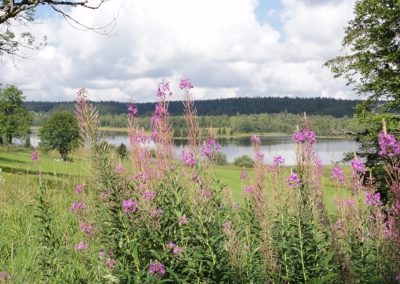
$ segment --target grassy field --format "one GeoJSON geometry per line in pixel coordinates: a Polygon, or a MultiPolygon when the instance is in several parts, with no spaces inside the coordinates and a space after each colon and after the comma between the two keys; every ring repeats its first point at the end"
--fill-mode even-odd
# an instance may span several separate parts
{"type": "MultiPolygon", "coordinates": [[[[40,250],[36,237],[38,233],[37,219],[34,217],[37,211],[37,197],[40,183],[46,184],[45,190],[53,204],[52,208],[56,233],[61,236],[66,248],[73,250],[73,245],[79,241],[79,233],[77,229],[77,222],[69,211],[69,207],[76,197],[74,190],[76,184],[84,182],[90,187],[90,181],[88,163],[84,153],[78,151],[72,154],[73,162],[62,162],[56,153],[41,153],[39,162],[32,162],[30,150],[19,148],[0,148],[0,166],[2,170],[0,174],[0,216],[2,232],[0,236],[0,271],[7,271],[13,275],[18,275],[14,283],[35,283],[35,266],[40,250]]],[[[233,199],[239,203],[243,203],[243,183],[240,179],[241,169],[233,165],[215,166],[215,176],[231,190],[233,199]]],[[[333,200],[336,193],[335,187],[329,179],[330,167],[325,167],[323,179],[328,207],[329,214],[334,215],[335,211],[333,204],[333,200]]],[[[125,161],[126,165],[129,169],[129,161],[125,161]]],[[[253,175],[253,170],[248,170],[250,175],[253,175]]],[[[85,269],[78,266],[73,269],[85,269]]],[[[71,254],[71,258],[79,256],[71,254]]]]}

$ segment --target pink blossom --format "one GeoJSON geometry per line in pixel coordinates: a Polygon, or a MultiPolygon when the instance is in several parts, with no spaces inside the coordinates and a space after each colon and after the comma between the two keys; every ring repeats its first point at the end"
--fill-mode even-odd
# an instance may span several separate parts
{"type": "Polygon", "coordinates": [[[164,264],[163,264],[158,261],[152,261],[149,266],[148,271],[150,274],[160,276],[164,276],[166,272],[164,264]]]}
{"type": "Polygon", "coordinates": [[[143,198],[145,198],[147,200],[153,200],[156,196],[156,192],[148,190],[148,191],[143,192],[142,194],[143,198]]]}
{"type": "Polygon", "coordinates": [[[381,151],[380,149],[379,155],[384,156],[392,157],[396,156],[400,154],[400,142],[395,140],[397,139],[393,136],[394,135],[387,133],[386,135],[384,132],[380,132],[378,136],[378,141],[381,151]]]}
{"type": "Polygon", "coordinates": [[[77,186],[76,184],[75,191],[77,194],[78,194],[82,192],[85,188],[85,184],[78,184],[77,186]]]}
{"type": "Polygon", "coordinates": [[[182,155],[182,158],[186,166],[193,167],[196,165],[196,161],[194,156],[192,152],[186,152],[184,151],[182,155]]]}
{"type": "Polygon", "coordinates": [[[128,115],[131,117],[136,117],[138,112],[137,106],[134,104],[130,102],[129,104],[128,102],[128,115]]]}
{"type": "Polygon", "coordinates": [[[299,143],[305,143],[307,142],[311,144],[315,144],[316,143],[316,139],[315,132],[306,128],[302,129],[304,130],[299,130],[295,132],[292,138],[294,142],[299,143]]]}
{"type": "Polygon", "coordinates": [[[173,249],[172,253],[175,255],[178,255],[184,252],[184,249],[181,247],[175,246],[173,249]]]}
{"type": "Polygon", "coordinates": [[[247,194],[251,194],[255,192],[255,186],[253,185],[248,185],[250,186],[245,186],[244,189],[244,193],[247,194]]]}
{"type": "Polygon", "coordinates": [[[255,153],[256,157],[255,156],[256,160],[257,160],[262,162],[264,159],[264,153],[260,151],[258,151],[255,153]]]}
{"type": "Polygon", "coordinates": [[[138,205],[137,201],[131,199],[127,199],[122,201],[122,206],[124,213],[126,213],[127,214],[136,212],[138,209],[138,205]]]}
{"type": "Polygon", "coordinates": [[[261,141],[260,137],[256,135],[252,135],[250,139],[250,142],[255,146],[259,146],[261,145],[261,141]]]}
{"type": "Polygon", "coordinates": [[[207,189],[202,189],[200,192],[200,194],[201,196],[209,199],[210,198],[213,196],[213,192],[207,189]]]}
{"type": "Polygon", "coordinates": [[[39,159],[39,151],[36,149],[35,148],[31,155],[31,160],[34,161],[38,161],[39,159]]]}
{"type": "Polygon", "coordinates": [[[273,159],[273,166],[276,167],[284,164],[285,163],[285,159],[280,155],[276,156],[273,159]]]}
{"type": "Polygon", "coordinates": [[[105,262],[106,266],[110,269],[113,269],[115,266],[117,262],[118,261],[114,259],[109,257],[109,258],[106,259],[106,264],[105,262]]]}
{"type": "Polygon", "coordinates": [[[249,176],[247,172],[243,170],[240,172],[240,179],[245,180],[249,178],[249,176]]]}
{"type": "Polygon", "coordinates": [[[75,249],[78,251],[86,250],[88,247],[89,246],[87,242],[80,242],[75,245],[75,249]]]}
{"type": "Polygon", "coordinates": [[[185,214],[179,217],[179,225],[184,225],[188,223],[188,220],[185,214]]]}
{"type": "Polygon", "coordinates": [[[10,276],[7,272],[3,271],[1,272],[0,273],[0,283],[3,283],[4,281],[4,283],[10,280],[10,276]]]}
{"type": "Polygon", "coordinates": [[[172,94],[172,92],[170,90],[169,82],[166,83],[162,82],[158,84],[158,86],[157,90],[156,95],[161,98],[165,98],[165,97],[173,95],[172,94]]]}
{"type": "Polygon", "coordinates": [[[120,164],[118,164],[115,168],[114,172],[117,174],[123,174],[125,170],[123,166],[120,164]]]}
{"type": "Polygon", "coordinates": [[[331,179],[336,181],[340,183],[344,183],[345,181],[345,176],[342,170],[339,166],[335,166],[331,171],[331,179]]]}
{"type": "Polygon", "coordinates": [[[180,83],[179,85],[180,89],[192,89],[193,87],[193,86],[189,79],[181,79],[180,83]]]}
{"type": "Polygon", "coordinates": [[[298,188],[300,185],[301,181],[298,175],[299,174],[293,173],[287,178],[287,183],[288,187],[293,188],[298,188]]]}
{"type": "Polygon", "coordinates": [[[203,142],[203,144],[201,148],[201,152],[203,156],[211,157],[216,154],[216,152],[220,151],[221,148],[219,143],[218,142],[215,138],[209,138],[208,140],[203,142]]]}
{"type": "Polygon", "coordinates": [[[73,202],[69,210],[72,212],[77,212],[81,210],[85,209],[86,206],[85,205],[82,201],[76,201],[78,202],[73,202]]]}
{"type": "Polygon", "coordinates": [[[372,194],[368,192],[365,192],[365,201],[366,205],[373,207],[378,207],[382,205],[380,193],[379,192],[372,194]]]}
{"type": "Polygon", "coordinates": [[[365,168],[364,162],[360,159],[356,158],[354,158],[351,162],[352,169],[357,173],[365,173],[366,169],[365,168]]]}
{"type": "Polygon", "coordinates": [[[82,232],[89,235],[93,234],[96,228],[97,227],[93,224],[83,223],[81,223],[79,227],[80,227],[81,232],[82,232]]]}
{"type": "Polygon", "coordinates": [[[162,216],[163,212],[163,209],[161,208],[159,208],[155,210],[149,212],[150,217],[155,218],[153,219],[158,219],[162,216]]]}
{"type": "Polygon", "coordinates": [[[168,244],[167,242],[167,247],[170,249],[172,249],[176,246],[175,243],[171,242],[169,242],[168,244]]]}

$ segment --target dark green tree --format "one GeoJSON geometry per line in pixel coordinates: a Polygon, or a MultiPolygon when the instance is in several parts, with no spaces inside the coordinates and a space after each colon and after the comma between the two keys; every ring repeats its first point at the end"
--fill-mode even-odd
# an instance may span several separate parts
{"type": "Polygon", "coordinates": [[[118,155],[121,160],[125,159],[127,157],[128,151],[126,145],[123,143],[121,143],[116,149],[116,151],[118,155]]]}
{"type": "Polygon", "coordinates": [[[65,162],[68,158],[68,153],[79,145],[79,128],[76,119],[74,115],[68,112],[56,112],[45,122],[43,126],[40,130],[40,138],[41,140],[40,145],[43,149],[48,150],[54,149],[58,151],[65,162]]]}
{"type": "Polygon", "coordinates": [[[374,176],[378,178],[378,182],[383,192],[386,183],[382,174],[381,158],[378,154],[377,144],[377,134],[382,128],[381,123],[384,116],[388,121],[389,131],[395,134],[399,134],[399,120],[397,116],[388,114],[399,112],[400,102],[400,0],[359,0],[355,2],[354,17],[348,24],[345,30],[345,35],[342,45],[349,51],[345,55],[336,57],[326,63],[336,77],[341,77],[346,79],[348,85],[352,85],[357,93],[365,97],[365,101],[358,106],[356,115],[360,122],[368,123],[368,127],[364,131],[357,134],[355,139],[361,143],[359,155],[367,158],[367,163],[373,170],[374,176]]]}
{"type": "Polygon", "coordinates": [[[11,85],[4,88],[0,89],[0,142],[6,141],[9,144],[11,144],[13,138],[22,138],[29,139],[29,133],[30,127],[32,123],[32,116],[22,104],[25,98],[21,90],[20,90],[15,86],[11,85]]]}

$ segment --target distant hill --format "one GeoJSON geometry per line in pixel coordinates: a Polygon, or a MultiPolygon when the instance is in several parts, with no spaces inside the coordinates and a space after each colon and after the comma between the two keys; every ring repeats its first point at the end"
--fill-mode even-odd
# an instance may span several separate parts
{"type": "MultiPolygon", "coordinates": [[[[355,106],[361,101],[353,100],[341,100],[326,98],[293,98],[259,97],[257,98],[233,98],[195,101],[195,105],[198,115],[224,115],[249,114],[272,113],[288,112],[294,114],[300,114],[304,112],[310,115],[330,115],[335,117],[352,116],[355,111],[355,106]]],[[[63,110],[73,111],[74,107],[74,102],[25,102],[24,104],[28,110],[36,112],[53,112],[63,110]]],[[[127,103],[111,101],[93,102],[101,114],[121,114],[127,112],[127,103]]],[[[140,115],[150,115],[154,108],[155,103],[137,103],[140,115]]],[[[172,101],[169,106],[169,110],[172,115],[181,115],[183,111],[182,101],[172,101]]]]}

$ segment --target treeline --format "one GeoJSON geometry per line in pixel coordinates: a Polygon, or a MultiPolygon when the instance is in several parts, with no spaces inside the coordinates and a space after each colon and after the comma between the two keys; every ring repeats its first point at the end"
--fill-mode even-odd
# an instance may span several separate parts
{"type": "MultiPolygon", "coordinates": [[[[360,102],[355,100],[341,100],[326,98],[290,98],[260,97],[258,98],[236,98],[194,101],[195,106],[199,115],[204,116],[224,115],[231,116],[238,114],[243,114],[247,115],[254,114],[266,114],[280,113],[284,112],[294,114],[301,114],[305,112],[310,115],[327,115],[335,117],[353,116],[355,110],[355,106],[360,102]]],[[[73,111],[74,107],[74,102],[25,102],[24,105],[29,110],[37,113],[54,112],[64,110],[73,111]]],[[[103,102],[95,102],[96,107],[102,115],[106,114],[117,115],[122,114],[127,112],[127,108],[126,103],[109,101],[103,102]]],[[[177,116],[182,115],[183,111],[183,106],[181,101],[171,101],[169,107],[170,114],[177,116]]],[[[137,104],[140,115],[150,115],[154,109],[155,103],[139,103],[137,104]]]]}
{"type": "MultiPolygon", "coordinates": [[[[286,112],[275,114],[264,114],[242,115],[229,116],[225,115],[215,116],[199,116],[199,128],[206,128],[214,130],[214,134],[225,135],[231,135],[241,133],[279,133],[292,134],[298,125],[302,123],[303,119],[303,115],[286,113],[286,112]]],[[[329,136],[342,136],[355,133],[363,127],[358,123],[356,119],[346,117],[338,118],[331,116],[310,115],[308,117],[311,127],[316,131],[318,135],[329,136]]],[[[114,115],[107,114],[100,116],[100,122],[102,127],[110,127],[123,128],[127,127],[127,119],[126,114],[114,115]]],[[[171,116],[170,119],[174,129],[174,136],[186,136],[186,125],[183,116],[171,116]]],[[[150,130],[150,117],[147,116],[143,117],[138,117],[139,125],[147,130],[150,130]]],[[[34,125],[39,126],[46,121],[49,113],[44,114],[35,114],[34,125]]]]}

